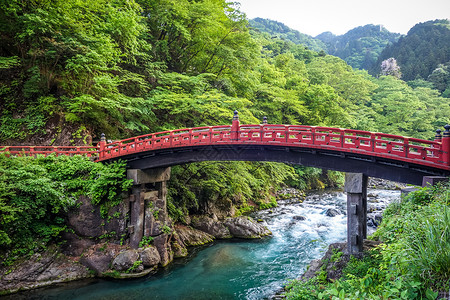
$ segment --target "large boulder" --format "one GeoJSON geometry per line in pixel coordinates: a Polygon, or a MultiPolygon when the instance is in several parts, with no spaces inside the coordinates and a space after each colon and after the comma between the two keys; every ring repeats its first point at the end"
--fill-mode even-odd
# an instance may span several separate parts
{"type": "Polygon", "coordinates": [[[187,246],[196,246],[205,244],[213,241],[214,240],[214,236],[205,232],[189,227],[182,225],[178,224],[176,227],[176,232],[182,243],[187,246]]]}
{"type": "Polygon", "coordinates": [[[201,215],[203,216],[197,216],[192,218],[191,225],[195,228],[207,233],[219,239],[231,238],[232,236],[229,231],[227,227],[225,227],[223,223],[207,216],[201,215]]]}
{"type": "Polygon", "coordinates": [[[143,266],[146,267],[152,267],[160,263],[161,259],[161,258],[157,249],[153,246],[150,246],[139,250],[139,256],[143,266]]]}
{"type": "Polygon", "coordinates": [[[224,224],[229,230],[233,237],[242,238],[260,238],[272,234],[271,231],[264,226],[256,222],[252,219],[244,216],[239,216],[241,217],[231,218],[225,220],[224,224]]]}
{"type": "Polygon", "coordinates": [[[106,243],[102,244],[97,244],[92,246],[84,252],[80,259],[80,263],[84,265],[98,274],[102,274],[108,270],[113,259],[119,252],[126,247],[114,244],[106,243]]]}
{"type": "Polygon", "coordinates": [[[114,259],[112,263],[112,267],[114,270],[121,271],[121,272],[129,270],[133,266],[135,262],[139,260],[139,255],[136,250],[125,250],[117,255],[114,259]]]}
{"type": "Polygon", "coordinates": [[[157,250],[160,255],[161,260],[160,263],[162,267],[166,266],[173,260],[174,256],[174,254],[172,250],[170,240],[171,242],[171,235],[166,234],[162,234],[156,237],[155,236],[153,243],[157,250]]]}
{"type": "Polygon", "coordinates": [[[78,201],[78,207],[72,209],[67,212],[67,224],[70,229],[72,229],[75,235],[81,238],[95,238],[99,239],[105,236],[119,240],[123,234],[127,233],[126,213],[128,209],[127,202],[124,201],[109,211],[111,215],[118,213],[118,217],[111,218],[110,220],[106,220],[101,217],[100,206],[92,204],[89,198],[81,196],[78,201]]]}
{"type": "Polygon", "coordinates": [[[11,293],[20,290],[26,290],[55,284],[73,280],[92,277],[92,275],[86,267],[66,256],[59,253],[59,249],[55,246],[51,246],[44,252],[35,254],[25,260],[16,262],[13,266],[4,266],[0,265],[0,289],[1,293],[11,293]]]}
{"type": "Polygon", "coordinates": [[[173,236],[172,234],[173,239],[171,243],[171,247],[174,254],[174,257],[177,258],[185,257],[188,255],[188,251],[185,244],[183,242],[176,231],[174,231],[173,236]]]}

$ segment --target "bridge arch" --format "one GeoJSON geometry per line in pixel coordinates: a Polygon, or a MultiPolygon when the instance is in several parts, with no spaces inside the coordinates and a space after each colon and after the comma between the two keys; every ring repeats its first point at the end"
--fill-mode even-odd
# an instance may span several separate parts
{"type": "Polygon", "coordinates": [[[165,167],[188,163],[206,161],[265,161],[280,162],[346,172],[361,173],[367,176],[380,178],[417,185],[421,185],[424,176],[450,176],[450,126],[446,125],[443,138],[438,130],[434,141],[430,141],[387,134],[337,128],[297,125],[274,125],[265,123],[258,125],[241,125],[236,111],[232,125],[189,128],[144,135],[107,144],[104,135],[99,145],[98,160],[103,161],[121,159],[126,161],[129,169],[145,169],[165,167]]]}

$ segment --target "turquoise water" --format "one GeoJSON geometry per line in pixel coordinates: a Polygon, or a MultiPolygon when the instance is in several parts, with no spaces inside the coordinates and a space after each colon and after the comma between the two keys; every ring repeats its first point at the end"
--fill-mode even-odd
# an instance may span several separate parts
{"type": "MultiPolygon", "coordinates": [[[[346,204],[346,195],[340,192],[330,192],[310,198],[302,204],[285,202],[275,209],[259,212],[253,217],[263,219],[274,235],[261,240],[235,240],[219,241],[204,247],[195,249],[188,258],[177,260],[167,268],[152,276],[145,278],[129,280],[98,280],[87,282],[80,282],[56,288],[39,290],[27,294],[15,295],[14,299],[112,299],[122,300],[130,299],[267,299],[281,289],[288,279],[299,277],[312,259],[320,258],[330,243],[346,240],[346,214],[330,217],[325,215],[326,209],[335,208],[344,212],[346,204]],[[293,218],[297,216],[306,217],[301,221],[293,218]]],[[[379,193],[381,197],[398,197],[398,191],[370,191],[374,193],[379,193]]]]}

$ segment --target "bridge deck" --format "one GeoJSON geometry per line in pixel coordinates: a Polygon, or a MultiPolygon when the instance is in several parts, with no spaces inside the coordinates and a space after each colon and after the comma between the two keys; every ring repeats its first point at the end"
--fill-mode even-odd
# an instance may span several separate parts
{"type": "Polygon", "coordinates": [[[391,161],[417,165],[444,171],[450,171],[449,154],[444,148],[444,143],[394,135],[357,130],[303,125],[274,125],[270,124],[254,125],[240,125],[238,121],[233,121],[233,125],[196,127],[148,134],[109,143],[102,141],[97,147],[87,146],[72,147],[52,146],[5,146],[0,151],[7,151],[11,154],[18,155],[33,155],[40,154],[47,155],[53,153],[57,155],[72,155],[81,154],[94,157],[96,161],[106,161],[121,158],[129,158],[134,155],[165,149],[169,150],[189,147],[214,146],[250,146],[287,147],[291,149],[300,149],[329,151],[334,153],[351,154],[367,157],[379,158],[391,161]]]}

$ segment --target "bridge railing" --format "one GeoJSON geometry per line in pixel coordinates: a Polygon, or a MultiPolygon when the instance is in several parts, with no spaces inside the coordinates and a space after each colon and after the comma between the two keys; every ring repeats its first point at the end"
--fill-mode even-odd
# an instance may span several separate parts
{"type": "Polygon", "coordinates": [[[436,141],[431,141],[388,134],[356,130],[316,126],[263,124],[240,125],[238,120],[233,120],[233,125],[215,126],[208,126],[173,130],[143,135],[106,144],[104,137],[97,147],[85,146],[12,146],[0,147],[0,151],[6,151],[13,155],[35,155],[39,154],[48,155],[52,153],[59,155],[86,155],[101,161],[152,150],[207,145],[234,144],[247,144],[274,145],[324,149],[387,158],[445,169],[450,169],[450,137],[450,126],[447,125],[444,134],[444,138],[440,137],[436,141]]]}
{"type": "Polygon", "coordinates": [[[47,156],[51,154],[55,154],[56,156],[65,155],[69,156],[78,155],[85,155],[89,157],[98,157],[98,147],[92,146],[0,146],[0,152],[7,152],[11,155],[20,156],[35,156],[39,154],[42,155],[47,156]]]}
{"type": "Polygon", "coordinates": [[[99,152],[100,161],[138,152],[160,149],[192,146],[226,144],[251,144],[274,145],[320,148],[353,153],[358,153],[431,165],[445,165],[444,153],[441,142],[409,138],[395,135],[356,130],[315,126],[294,125],[253,124],[255,125],[239,125],[233,128],[233,125],[201,127],[181,129],[150,134],[107,144],[99,152]],[[233,129],[237,132],[233,136],[233,129]]]}

